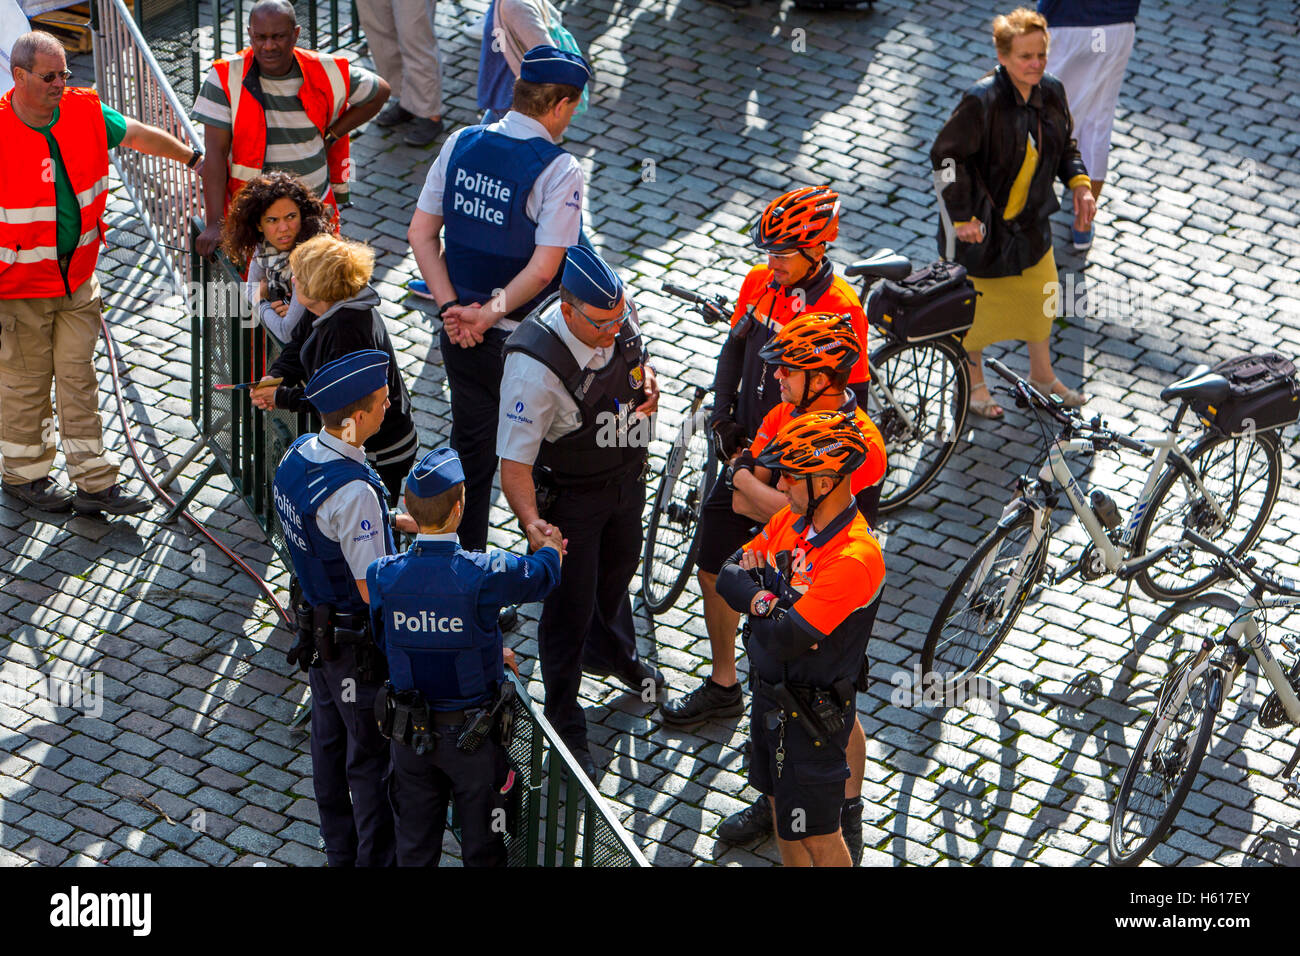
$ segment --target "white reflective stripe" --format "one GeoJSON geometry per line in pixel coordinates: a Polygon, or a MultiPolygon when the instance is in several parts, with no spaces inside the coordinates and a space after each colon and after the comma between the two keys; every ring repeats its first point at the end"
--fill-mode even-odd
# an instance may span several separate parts
{"type": "Polygon", "coordinates": [[[249,181],[261,175],[263,169],[232,163],[230,169],[231,178],[242,181],[249,181]]]}
{"type": "Polygon", "coordinates": [[[248,67],[247,56],[252,56],[251,52],[244,58],[232,58],[227,61],[227,72],[226,91],[230,104],[231,127],[232,133],[236,127],[236,120],[242,93],[242,82],[248,67]]]}
{"type": "Polygon", "coordinates": [[[42,444],[26,445],[5,441],[0,441],[0,453],[5,459],[16,458],[30,459],[39,457],[45,453],[48,446],[42,444]]]}
{"type": "Polygon", "coordinates": [[[2,247],[0,247],[0,263],[7,265],[12,265],[16,260],[17,254],[14,250],[2,247]]]}
{"type": "Polygon", "coordinates": [[[77,244],[77,248],[95,243],[99,238],[98,226],[95,227],[81,234],[77,244]]]}
{"type": "Polygon", "coordinates": [[[103,440],[98,438],[90,439],[71,438],[62,435],[60,439],[65,454],[75,453],[80,454],[102,455],[104,451],[103,440]]]}
{"type": "MultiPolygon", "coordinates": [[[[32,264],[49,260],[57,260],[57,248],[44,246],[18,251],[11,260],[11,263],[32,264]]],[[[0,250],[0,252],[8,252],[8,250],[0,250]]]]}
{"type": "Polygon", "coordinates": [[[107,191],[110,186],[110,180],[108,176],[105,176],[86,189],[76,194],[78,205],[84,207],[94,200],[98,195],[107,191]]]}
{"type": "Polygon", "coordinates": [[[50,465],[53,458],[52,452],[48,460],[24,465],[13,465],[6,454],[3,471],[6,476],[19,479],[24,482],[33,481],[47,476],[50,471],[50,465]]]}
{"type": "Polygon", "coordinates": [[[333,103],[330,119],[331,123],[340,116],[346,107],[347,91],[345,78],[338,64],[332,56],[320,55],[317,60],[322,66],[330,86],[333,103]]]}
{"type": "Polygon", "coordinates": [[[57,207],[51,206],[40,206],[25,209],[0,207],[0,223],[13,225],[28,224],[39,222],[49,222],[57,220],[57,207]]]}

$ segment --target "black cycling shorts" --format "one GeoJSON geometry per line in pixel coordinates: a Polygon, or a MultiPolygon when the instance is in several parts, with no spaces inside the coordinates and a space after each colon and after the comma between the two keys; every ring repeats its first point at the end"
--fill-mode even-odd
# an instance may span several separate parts
{"type": "Polygon", "coordinates": [[[851,774],[846,757],[847,742],[854,723],[852,719],[822,748],[816,749],[798,721],[790,720],[785,723],[784,744],[785,757],[781,774],[777,776],[776,755],[780,735],[778,730],[768,730],[765,715],[777,705],[756,690],[752,698],[750,721],[751,731],[750,784],[765,797],[773,797],[775,804],[774,821],[778,836],[783,840],[792,841],[840,832],[841,813],[845,798],[845,783],[851,774]]]}
{"type": "Polygon", "coordinates": [[[735,513],[732,509],[732,490],[726,487],[725,482],[719,477],[701,509],[699,532],[700,544],[696,562],[699,570],[715,575],[719,573],[724,562],[758,533],[759,527],[751,518],[735,513]]]}

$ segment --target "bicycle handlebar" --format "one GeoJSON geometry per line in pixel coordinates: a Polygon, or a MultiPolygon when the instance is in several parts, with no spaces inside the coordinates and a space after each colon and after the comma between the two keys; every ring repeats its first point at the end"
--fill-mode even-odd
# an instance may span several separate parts
{"type": "Polygon", "coordinates": [[[663,292],[691,303],[703,318],[706,324],[713,324],[726,318],[725,310],[727,305],[727,298],[719,294],[711,298],[665,281],[661,287],[663,292]]]}
{"type": "Polygon", "coordinates": [[[1223,565],[1233,571],[1248,577],[1261,588],[1278,593],[1294,596],[1300,596],[1300,585],[1295,580],[1271,573],[1264,575],[1255,570],[1255,562],[1253,558],[1241,559],[1227,552],[1213,542],[1187,527],[1183,533],[1183,540],[1187,541],[1199,549],[1207,552],[1220,560],[1223,565]]]}

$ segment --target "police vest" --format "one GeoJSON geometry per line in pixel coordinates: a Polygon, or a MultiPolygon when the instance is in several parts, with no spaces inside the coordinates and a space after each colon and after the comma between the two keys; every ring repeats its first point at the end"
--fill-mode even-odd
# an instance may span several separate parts
{"type": "MultiPolygon", "coordinates": [[[[260,71],[250,47],[228,59],[217,59],[213,65],[217,79],[230,104],[232,127],[225,205],[227,209],[236,192],[246,183],[261,175],[264,167],[267,139],[265,110],[261,101],[260,71]]],[[[343,56],[333,56],[295,47],[292,52],[304,79],[297,95],[309,120],[321,134],[347,109],[351,78],[349,61],[343,56]]],[[[326,149],[326,155],[330,185],[322,199],[337,217],[337,206],[348,201],[352,172],[349,136],[342,136],[326,149]]]]}
{"type": "Polygon", "coordinates": [[[364,613],[368,609],[356,585],[354,575],[345,558],[340,543],[326,537],[316,523],[316,512],[322,502],[349,482],[366,480],[375,491],[380,505],[386,554],[396,550],[386,508],[387,494],[381,479],[369,465],[342,456],[323,462],[312,462],[301,453],[302,446],[316,436],[309,434],[300,437],[292,444],[277,468],[273,485],[274,501],[295,571],[306,602],[313,606],[330,605],[342,613],[364,613]]]}
{"type": "MultiPolygon", "coordinates": [[[[458,136],[446,169],[443,204],[445,260],[450,280],[461,303],[486,303],[524,269],[534,253],[536,223],[525,214],[528,197],[537,178],[548,165],[565,151],[542,138],[516,139],[476,126],[458,136]]],[[[513,311],[522,316],[559,288],[559,272],[537,296],[513,311]]]]}
{"type": "Polygon", "coordinates": [[[486,699],[504,678],[500,629],[484,630],[477,624],[478,595],[486,572],[471,555],[452,543],[415,542],[406,553],[382,559],[375,572],[376,593],[371,595],[372,607],[382,618],[382,646],[389,665],[389,681],[396,691],[419,689],[434,710],[456,710],[470,707],[486,699]]]}
{"type": "Polygon", "coordinates": [[[49,298],[70,295],[93,275],[97,262],[109,182],[109,165],[106,128],[99,99],[93,90],[68,87],[60,101],[57,120],[51,128],[80,211],[80,236],[67,267],[66,285],[58,260],[56,183],[50,172],[51,153],[46,136],[22,123],[12,105],[13,90],[0,97],[0,234],[0,299],[49,298]]]}
{"type": "Polygon", "coordinates": [[[516,351],[526,353],[554,372],[577,405],[582,419],[579,429],[554,441],[544,440],[535,464],[546,471],[557,486],[590,486],[616,482],[644,467],[648,442],[638,440],[649,431],[636,428],[630,411],[646,399],[643,387],[646,355],[635,319],[630,315],[622,326],[615,341],[611,360],[598,371],[580,366],[565,342],[539,318],[550,307],[558,308],[558,301],[548,303],[528,317],[511,335],[504,347],[505,354],[516,351]]]}

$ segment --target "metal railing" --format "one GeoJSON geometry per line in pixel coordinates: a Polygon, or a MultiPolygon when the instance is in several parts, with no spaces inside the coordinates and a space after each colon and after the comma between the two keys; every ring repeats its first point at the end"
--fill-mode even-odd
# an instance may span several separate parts
{"type": "MultiPolygon", "coordinates": [[[[92,18],[96,88],[102,103],[130,118],[160,128],[196,148],[202,142],[172,86],[122,0],[92,0],[92,18]]],[[[191,287],[189,225],[193,217],[202,215],[200,181],[198,175],[180,163],[134,150],[114,150],[112,159],[169,271],[176,289],[184,296],[191,287]]]]}

